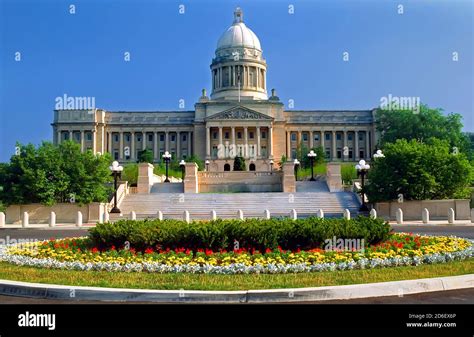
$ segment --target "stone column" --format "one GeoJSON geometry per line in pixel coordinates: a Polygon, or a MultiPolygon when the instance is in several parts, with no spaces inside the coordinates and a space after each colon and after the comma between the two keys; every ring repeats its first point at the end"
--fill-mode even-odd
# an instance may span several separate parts
{"type": "Polygon", "coordinates": [[[80,140],[81,148],[81,152],[84,152],[85,148],[84,150],[84,130],[81,130],[80,133],[80,140]]]}
{"type": "Polygon", "coordinates": [[[142,150],[145,150],[146,148],[147,138],[146,140],[147,134],[146,132],[142,132],[142,150]]]}
{"type": "Polygon", "coordinates": [[[257,158],[260,158],[261,148],[261,136],[260,127],[258,127],[256,128],[257,132],[257,158]]]}
{"type": "Polygon", "coordinates": [[[269,158],[273,158],[273,127],[270,125],[268,129],[268,135],[269,139],[268,145],[269,149],[268,150],[269,158]]]}
{"type": "MultiPolygon", "coordinates": [[[[348,156],[349,155],[345,156],[344,154],[346,150],[347,144],[347,132],[345,129],[343,132],[343,148],[342,157],[343,161],[347,160],[348,156]]],[[[347,152],[348,154],[348,150],[347,148],[347,152]]]]}
{"type": "Polygon", "coordinates": [[[187,140],[188,141],[187,148],[187,153],[188,157],[191,157],[192,155],[192,148],[191,137],[191,133],[192,132],[188,131],[187,136],[188,137],[187,140]]]}
{"type": "Polygon", "coordinates": [[[244,127],[244,158],[248,158],[249,153],[248,148],[248,128],[246,127],[244,127]]]}
{"type": "Polygon", "coordinates": [[[210,127],[206,127],[206,157],[209,158],[210,158],[210,127]]]}
{"type": "Polygon", "coordinates": [[[123,145],[124,140],[123,139],[124,135],[123,131],[121,131],[119,137],[119,160],[123,160],[123,154],[124,150],[123,145]]]}
{"type": "Polygon", "coordinates": [[[69,140],[73,140],[73,132],[71,129],[69,132],[69,140]]]}
{"type": "Polygon", "coordinates": [[[155,161],[159,161],[159,143],[158,145],[159,133],[157,132],[153,132],[154,148],[154,157],[155,161]]]}
{"type": "Polygon", "coordinates": [[[287,159],[291,159],[291,132],[289,131],[287,131],[287,159]]]}
{"type": "Polygon", "coordinates": [[[359,161],[360,157],[359,159],[359,139],[358,130],[356,130],[354,131],[355,143],[355,155],[354,157],[356,161],[359,161]]]}
{"type": "Polygon", "coordinates": [[[219,132],[218,130],[219,134],[218,137],[219,145],[223,145],[223,128],[224,127],[220,126],[218,128],[219,132]]]}
{"type": "MultiPolygon", "coordinates": [[[[235,127],[233,126],[232,125],[231,130],[232,135],[231,142],[234,148],[234,150],[236,150],[235,148],[236,143],[235,142],[235,127]]],[[[236,151],[234,152],[238,153],[236,151]]]]}
{"type": "Polygon", "coordinates": [[[332,160],[336,159],[336,131],[332,131],[332,151],[331,158],[332,160]]]}
{"type": "Polygon", "coordinates": [[[310,140],[309,144],[310,150],[314,147],[314,134],[312,130],[309,133],[310,140]]]}
{"type": "Polygon", "coordinates": [[[302,140],[302,133],[300,129],[297,133],[297,147],[301,144],[302,140]]]}
{"type": "Polygon", "coordinates": [[[323,148],[324,154],[326,150],[325,149],[325,131],[323,130],[321,130],[320,135],[321,138],[320,139],[321,147],[323,148]]]}
{"type": "Polygon", "coordinates": [[[131,141],[130,156],[131,160],[135,160],[136,159],[135,152],[135,133],[133,130],[131,133],[131,141]]]}
{"type": "Polygon", "coordinates": [[[169,131],[165,131],[165,151],[169,151],[169,131]]]}
{"type": "Polygon", "coordinates": [[[112,154],[112,132],[111,129],[108,133],[108,153],[112,154]]]}
{"type": "MultiPolygon", "coordinates": [[[[92,150],[94,154],[98,151],[96,150],[97,138],[97,131],[95,127],[92,131],[91,129],[92,135],[92,150]]],[[[104,141],[103,136],[102,138],[102,144],[104,141]]],[[[101,153],[103,154],[103,149],[101,149],[101,153]]],[[[104,129],[102,126],[102,133],[104,129]]]]}
{"type": "Polygon", "coordinates": [[[369,136],[369,132],[370,131],[366,130],[366,153],[365,155],[366,159],[370,159],[371,157],[370,140],[369,136]]]}
{"type": "Polygon", "coordinates": [[[176,157],[177,159],[181,159],[181,155],[180,157],[181,152],[180,145],[181,147],[180,140],[180,133],[178,130],[176,133],[176,157]]]}
{"type": "Polygon", "coordinates": [[[60,144],[62,140],[61,137],[61,131],[57,131],[57,140],[56,144],[60,144]]]}

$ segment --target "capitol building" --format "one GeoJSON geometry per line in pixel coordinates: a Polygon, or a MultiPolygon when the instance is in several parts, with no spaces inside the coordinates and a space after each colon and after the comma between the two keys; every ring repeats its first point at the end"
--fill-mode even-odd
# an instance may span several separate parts
{"type": "Polygon", "coordinates": [[[335,111],[286,109],[274,90],[268,90],[266,77],[267,65],[259,38],[244,22],[243,13],[238,7],[234,13],[233,24],[220,36],[210,67],[212,86],[209,97],[205,89],[192,111],[108,111],[103,109],[81,110],[62,109],[55,111],[53,126],[54,144],[70,139],[80,142],[83,151],[91,150],[95,153],[109,152],[113,158],[123,163],[136,161],[139,151],[146,149],[153,151],[155,162],[160,161],[165,151],[169,151],[176,160],[184,159],[193,155],[210,161],[209,170],[214,171],[232,171],[234,155],[245,156],[248,170],[270,171],[270,161],[279,162],[282,157],[295,158],[298,145],[303,143],[306,148],[322,147],[328,158],[333,161],[356,161],[360,159],[369,159],[376,143],[376,135],[374,121],[374,110],[335,111]]]}

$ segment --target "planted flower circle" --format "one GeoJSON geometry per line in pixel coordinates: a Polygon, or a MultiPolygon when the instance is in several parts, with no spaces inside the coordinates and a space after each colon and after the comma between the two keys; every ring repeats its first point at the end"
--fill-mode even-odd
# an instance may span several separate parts
{"type": "Polygon", "coordinates": [[[114,246],[104,249],[97,248],[89,238],[77,238],[45,241],[19,246],[0,247],[0,260],[16,264],[59,269],[173,273],[177,272],[230,274],[243,273],[291,273],[373,268],[446,262],[453,260],[460,260],[474,256],[473,244],[468,240],[454,237],[432,237],[400,233],[391,235],[386,241],[365,247],[359,250],[352,249],[348,250],[338,249],[327,250],[320,248],[305,250],[285,250],[280,247],[274,250],[267,248],[262,252],[252,247],[243,247],[233,251],[220,250],[216,251],[206,248],[191,249],[182,247],[177,248],[147,247],[141,250],[130,247],[118,247],[114,246]]]}

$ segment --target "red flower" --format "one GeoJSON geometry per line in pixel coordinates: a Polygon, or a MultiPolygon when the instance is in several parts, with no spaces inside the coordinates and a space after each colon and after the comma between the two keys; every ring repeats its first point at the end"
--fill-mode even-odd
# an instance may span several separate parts
{"type": "Polygon", "coordinates": [[[206,255],[208,256],[213,254],[213,251],[209,249],[206,249],[205,252],[206,255]]]}
{"type": "Polygon", "coordinates": [[[115,251],[116,249],[116,248],[113,244],[112,247],[110,249],[111,251],[115,251]]]}
{"type": "Polygon", "coordinates": [[[145,254],[152,254],[153,253],[153,249],[152,248],[148,248],[145,250],[145,254]]]}
{"type": "Polygon", "coordinates": [[[266,248],[265,253],[270,254],[268,253],[272,253],[272,250],[270,248],[266,248]]]}
{"type": "Polygon", "coordinates": [[[94,252],[94,254],[99,252],[98,248],[97,247],[93,247],[91,251],[93,254],[94,252]]]}

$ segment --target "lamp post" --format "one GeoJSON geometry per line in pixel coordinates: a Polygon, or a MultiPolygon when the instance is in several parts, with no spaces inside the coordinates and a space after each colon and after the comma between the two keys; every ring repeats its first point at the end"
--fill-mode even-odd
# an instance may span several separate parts
{"type": "Polygon", "coordinates": [[[294,164],[295,176],[295,180],[298,181],[298,175],[297,177],[298,171],[298,167],[300,163],[298,159],[294,159],[294,164]]]}
{"type": "Polygon", "coordinates": [[[206,167],[206,171],[209,171],[209,166],[210,162],[211,161],[207,160],[205,162],[206,167]]]}
{"type": "Polygon", "coordinates": [[[271,159],[269,165],[270,163],[270,171],[272,174],[273,170],[274,161],[272,160],[271,159]]]}
{"type": "Polygon", "coordinates": [[[184,160],[181,160],[179,164],[182,171],[182,180],[184,183],[185,173],[185,164],[186,164],[184,160]]]}
{"type": "Polygon", "coordinates": [[[365,162],[362,158],[359,162],[355,167],[357,171],[358,175],[362,176],[361,177],[362,188],[361,192],[362,204],[359,210],[364,212],[368,211],[368,209],[365,203],[364,183],[364,180],[365,176],[370,168],[370,165],[365,162]]]}
{"type": "Polygon", "coordinates": [[[377,159],[378,158],[384,158],[385,156],[382,152],[382,150],[378,149],[380,150],[377,150],[375,154],[374,153],[373,158],[377,159]]]}
{"type": "Polygon", "coordinates": [[[169,165],[171,158],[171,154],[167,151],[163,154],[163,158],[165,162],[166,170],[166,178],[164,182],[167,183],[169,183],[170,182],[168,174],[169,165]]]}
{"type": "Polygon", "coordinates": [[[310,160],[311,170],[311,176],[310,181],[315,181],[314,176],[314,171],[313,167],[314,163],[314,160],[317,155],[312,149],[307,155],[310,160]]]}
{"type": "Polygon", "coordinates": [[[121,212],[117,205],[117,193],[118,185],[117,187],[118,179],[120,176],[121,178],[121,173],[123,170],[123,166],[119,165],[118,161],[113,161],[112,165],[108,168],[112,171],[112,175],[114,178],[114,206],[112,209],[110,213],[121,213],[121,212]]]}

